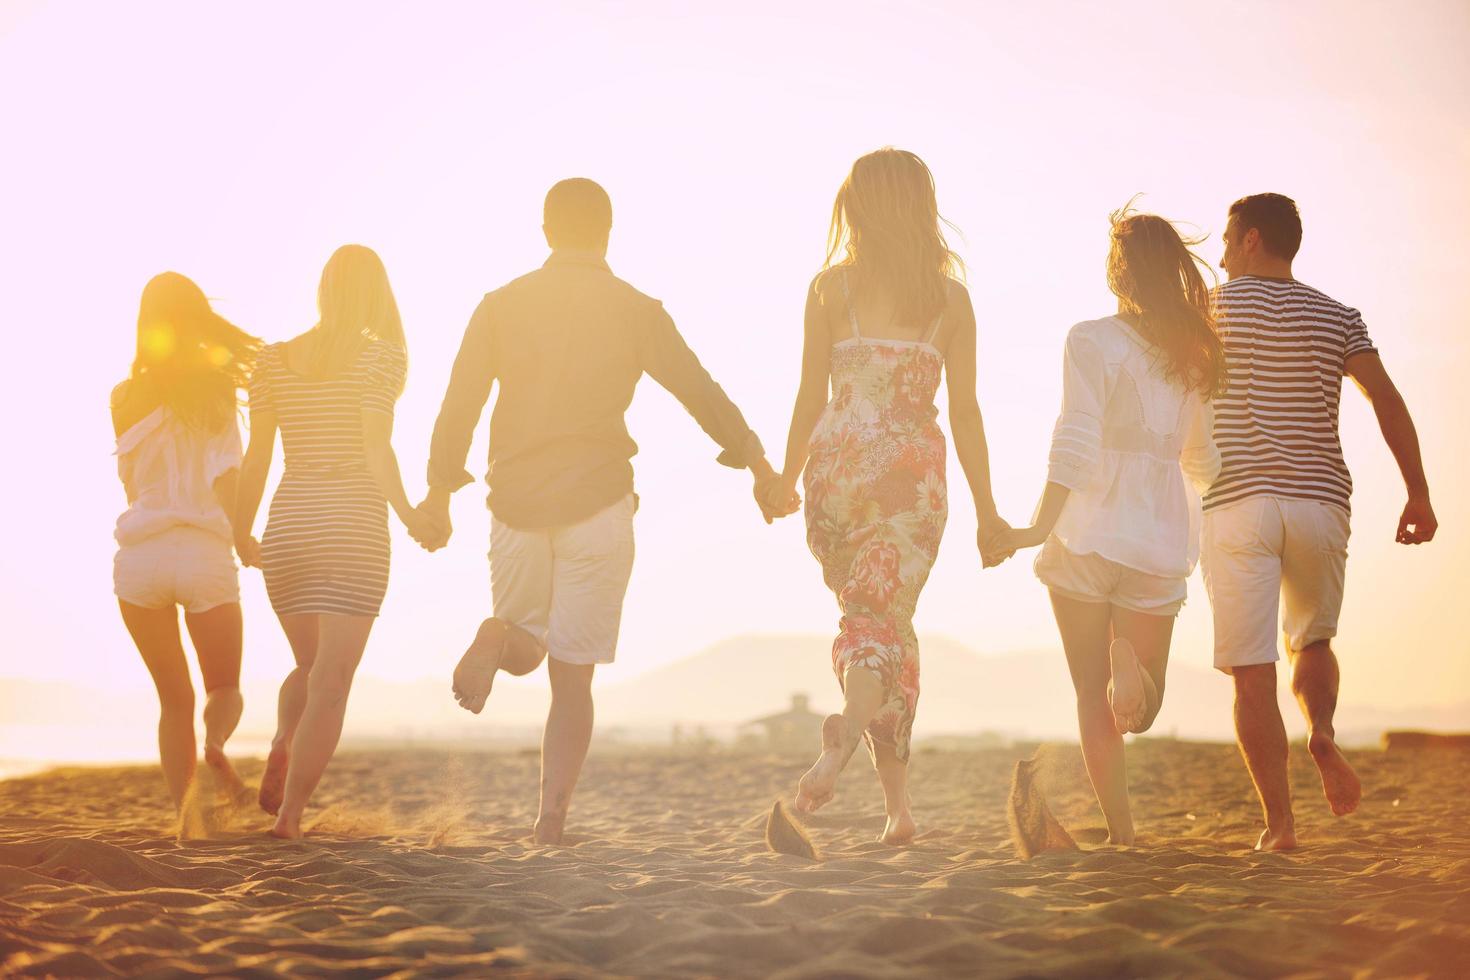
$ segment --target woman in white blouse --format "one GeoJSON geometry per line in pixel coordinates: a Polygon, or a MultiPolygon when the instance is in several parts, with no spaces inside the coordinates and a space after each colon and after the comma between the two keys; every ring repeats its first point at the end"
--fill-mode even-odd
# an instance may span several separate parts
{"type": "Polygon", "coordinates": [[[177,273],[163,273],[147,283],[140,302],[136,354],[129,377],[112,391],[111,405],[119,473],[129,505],[117,521],[114,584],[124,622],[154,680],[161,706],[158,734],[162,767],[176,808],[181,805],[196,767],[194,692],[181,640],[176,607],[181,606],[205,684],[205,759],[231,793],[243,790],[223,751],[239,720],[243,704],[239,689],[242,624],[230,521],[242,451],[236,420],[237,392],[246,382],[261,343],[215,313],[197,284],[177,273]]]}
{"type": "Polygon", "coordinates": [[[1198,559],[1199,499],[1185,484],[1186,475],[1199,488],[1207,487],[1219,473],[1220,459],[1212,437],[1211,398],[1224,388],[1225,363],[1199,261],[1169,221],[1125,210],[1112,215],[1111,245],[1107,265],[1109,287],[1119,300],[1116,315],[1074,325],[1065,343],[1062,409],[1053,433],[1046,486],[1032,526],[1001,533],[993,547],[1001,553],[1042,544],[1035,574],[1048,587],[1076,693],[1082,752],[1113,843],[1131,845],[1135,838],[1128,797],[1122,734],[1147,731],[1160,709],[1173,623],[1186,595],[1185,579],[1198,559]]]}

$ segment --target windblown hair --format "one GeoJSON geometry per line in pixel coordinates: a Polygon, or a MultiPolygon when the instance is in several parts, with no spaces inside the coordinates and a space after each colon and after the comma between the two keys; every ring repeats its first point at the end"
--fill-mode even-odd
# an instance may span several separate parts
{"type": "Polygon", "coordinates": [[[177,272],[166,272],[153,277],[143,289],[137,324],[136,351],[129,379],[150,386],[162,404],[187,425],[216,432],[232,422],[238,403],[238,390],[246,385],[262,343],[215,312],[198,284],[177,272]]]}
{"type": "Polygon", "coordinates": [[[1210,291],[1200,270],[1213,271],[1189,249],[1203,239],[1183,237],[1169,221],[1159,216],[1134,212],[1130,205],[1111,214],[1111,243],[1107,263],[1107,279],[1110,290],[1119,298],[1122,310],[1135,316],[1139,333],[1160,352],[1164,377],[1178,381],[1188,390],[1200,390],[1210,397],[1223,393],[1227,378],[1224,352],[1213,315],[1210,291]]]}
{"type": "Polygon", "coordinates": [[[309,373],[318,378],[330,377],[346,370],[364,347],[376,339],[407,350],[400,314],[382,261],[372,249],[354,243],[339,247],[328,260],[321,277],[318,292],[319,323],[310,331],[313,339],[308,355],[309,373]]]}
{"type": "Polygon", "coordinates": [[[896,318],[909,325],[924,326],[938,317],[946,306],[949,279],[963,279],[963,261],[948,246],[941,226],[946,223],[938,211],[933,175],[925,163],[912,152],[886,147],[858,158],[839,190],[833,208],[825,268],[840,267],[851,271],[858,292],[877,286],[893,296],[896,318]]]}

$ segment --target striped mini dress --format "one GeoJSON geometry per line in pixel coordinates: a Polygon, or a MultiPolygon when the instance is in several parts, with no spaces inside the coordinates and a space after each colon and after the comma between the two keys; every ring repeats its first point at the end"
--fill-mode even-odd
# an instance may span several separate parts
{"type": "Polygon", "coordinates": [[[391,416],[407,368],[403,350],[393,345],[373,340],[359,354],[349,370],[326,379],[304,377],[289,366],[283,344],[268,345],[262,352],[248,390],[252,417],[263,409],[275,413],[284,451],[284,473],[272,500],[261,546],[261,563],[269,599],[277,615],[306,614],[377,615],[387,588],[390,560],[387,504],[367,468],[363,434],[363,413],[376,412],[391,416]]]}

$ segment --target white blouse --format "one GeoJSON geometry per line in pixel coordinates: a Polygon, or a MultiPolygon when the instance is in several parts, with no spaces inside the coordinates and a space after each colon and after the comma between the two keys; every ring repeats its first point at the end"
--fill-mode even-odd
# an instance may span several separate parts
{"type": "Polygon", "coordinates": [[[219,535],[227,542],[233,541],[230,521],[214,494],[213,484],[221,476],[240,466],[243,454],[239,430],[233,420],[218,432],[206,432],[182,423],[163,405],[118,436],[115,453],[119,472],[130,506],[117,520],[115,536],[120,545],[131,545],[176,526],[193,526],[219,535]]]}
{"type": "Polygon", "coordinates": [[[1209,399],[1161,376],[1158,351],[1122,319],[1114,316],[1078,324],[1070,330],[1065,346],[1062,411],[1055,426],[1049,459],[1048,479],[1071,489],[1053,533],[1073,554],[1095,554],[1146,573],[1172,577],[1187,577],[1199,557],[1200,495],[1220,473],[1220,455],[1212,437],[1213,412],[1209,399]],[[1187,488],[1185,475],[1196,485],[1187,488]]]}

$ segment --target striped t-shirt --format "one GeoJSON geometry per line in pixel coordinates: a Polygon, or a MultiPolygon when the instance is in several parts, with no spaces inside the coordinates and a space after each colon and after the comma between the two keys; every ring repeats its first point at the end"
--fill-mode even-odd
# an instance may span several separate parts
{"type": "Polygon", "coordinates": [[[1258,495],[1322,501],[1348,509],[1352,485],[1338,436],[1339,402],[1347,357],[1376,351],[1359,312],[1296,280],[1243,276],[1228,281],[1214,290],[1216,317],[1227,357],[1229,389],[1214,401],[1214,436],[1223,460],[1220,475],[1203,499],[1206,510],[1258,495]]]}

